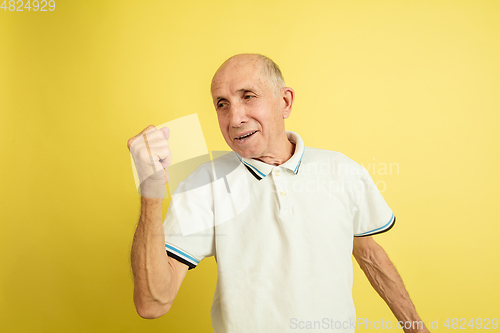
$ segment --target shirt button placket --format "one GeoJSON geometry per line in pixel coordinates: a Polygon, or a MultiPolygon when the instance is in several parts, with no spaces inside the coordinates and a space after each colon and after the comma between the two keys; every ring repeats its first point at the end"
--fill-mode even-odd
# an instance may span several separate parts
{"type": "Polygon", "coordinates": [[[292,210],[287,193],[287,189],[286,178],[285,173],[277,166],[273,171],[273,179],[275,183],[276,188],[276,192],[278,199],[280,210],[280,215],[290,215],[292,210]]]}

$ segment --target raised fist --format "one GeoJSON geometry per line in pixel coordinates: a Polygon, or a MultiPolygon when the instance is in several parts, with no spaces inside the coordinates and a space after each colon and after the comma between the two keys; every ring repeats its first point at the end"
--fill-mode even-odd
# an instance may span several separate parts
{"type": "Polygon", "coordinates": [[[138,134],[128,140],[127,145],[134,161],[140,184],[140,193],[143,197],[156,198],[163,198],[165,186],[169,178],[167,169],[171,162],[171,155],[168,142],[170,131],[165,127],[158,130],[155,126],[150,125],[138,134]]]}

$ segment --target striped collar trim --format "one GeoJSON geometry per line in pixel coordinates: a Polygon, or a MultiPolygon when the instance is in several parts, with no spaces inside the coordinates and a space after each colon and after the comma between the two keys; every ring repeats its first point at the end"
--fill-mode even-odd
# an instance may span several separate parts
{"type": "MultiPolygon", "coordinates": [[[[297,174],[299,170],[305,149],[305,147],[301,138],[298,134],[290,131],[286,131],[287,136],[289,141],[295,144],[295,151],[291,158],[281,165],[280,166],[288,169],[297,174]]],[[[270,165],[260,161],[259,160],[244,158],[236,154],[238,158],[244,165],[248,170],[256,179],[260,180],[266,177],[276,166],[270,165]]]]}

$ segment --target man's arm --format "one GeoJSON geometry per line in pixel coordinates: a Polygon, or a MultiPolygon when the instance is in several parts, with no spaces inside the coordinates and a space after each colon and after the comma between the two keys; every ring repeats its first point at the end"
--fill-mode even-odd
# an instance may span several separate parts
{"type": "Polygon", "coordinates": [[[131,264],[134,277],[134,302],[138,313],[141,317],[150,319],[160,317],[168,312],[175,298],[188,269],[188,266],[168,256],[165,247],[165,239],[162,222],[162,199],[168,176],[167,168],[171,160],[170,151],[168,145],[169,131],[165,128],[158,130],[151,124],[137,135],[128,140],[127,145],[133,157],[140,182],[141,196],[141,214],[134,237],[131,252],[131,264]]]}
{"type": "Polygon", "coordinates": [[[418,315],[400,276],[384,250],[370,235],[366,237],[354,237],[353,250],[353,254],[359,265],[378,294],[382,297],[398,320],[404,322],[416,322],[421,321],[423,323],[407,329],[404,329],[405,332],[429,332],[418,315]]]}
{"type": "Polygon", "coordinates": [[[171,307],[188,269],[188,266],[166,255],[165,242],[162,220],[162,199],[158,198],[149,198],[141,197],[141,214],[134,237],[131,253],[131,261],[134,278],[134,304],[139,315],[144,318],[151,319],[157,318],[167,313],[171,307]]]}

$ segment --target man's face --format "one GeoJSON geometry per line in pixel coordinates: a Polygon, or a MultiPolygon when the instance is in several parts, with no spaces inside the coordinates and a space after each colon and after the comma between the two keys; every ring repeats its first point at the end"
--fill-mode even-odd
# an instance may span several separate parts
{"type": "Polygon", "coordinates": [[[283,106],[279,94],[275,94],[275,88],[267,76],[263,74],[260,63],[256,58],[240,57],[242,58],[231,59],[223,65],[216,74],[212,82],[212,92],[213,102],[216,109],[221,132],[230,148],[241,156],[247,158],[258,158],[275,153],[273,143],[278,141],[278,136],[284,132],[284,120],[288,115],[283,112],[283,106]]]}

